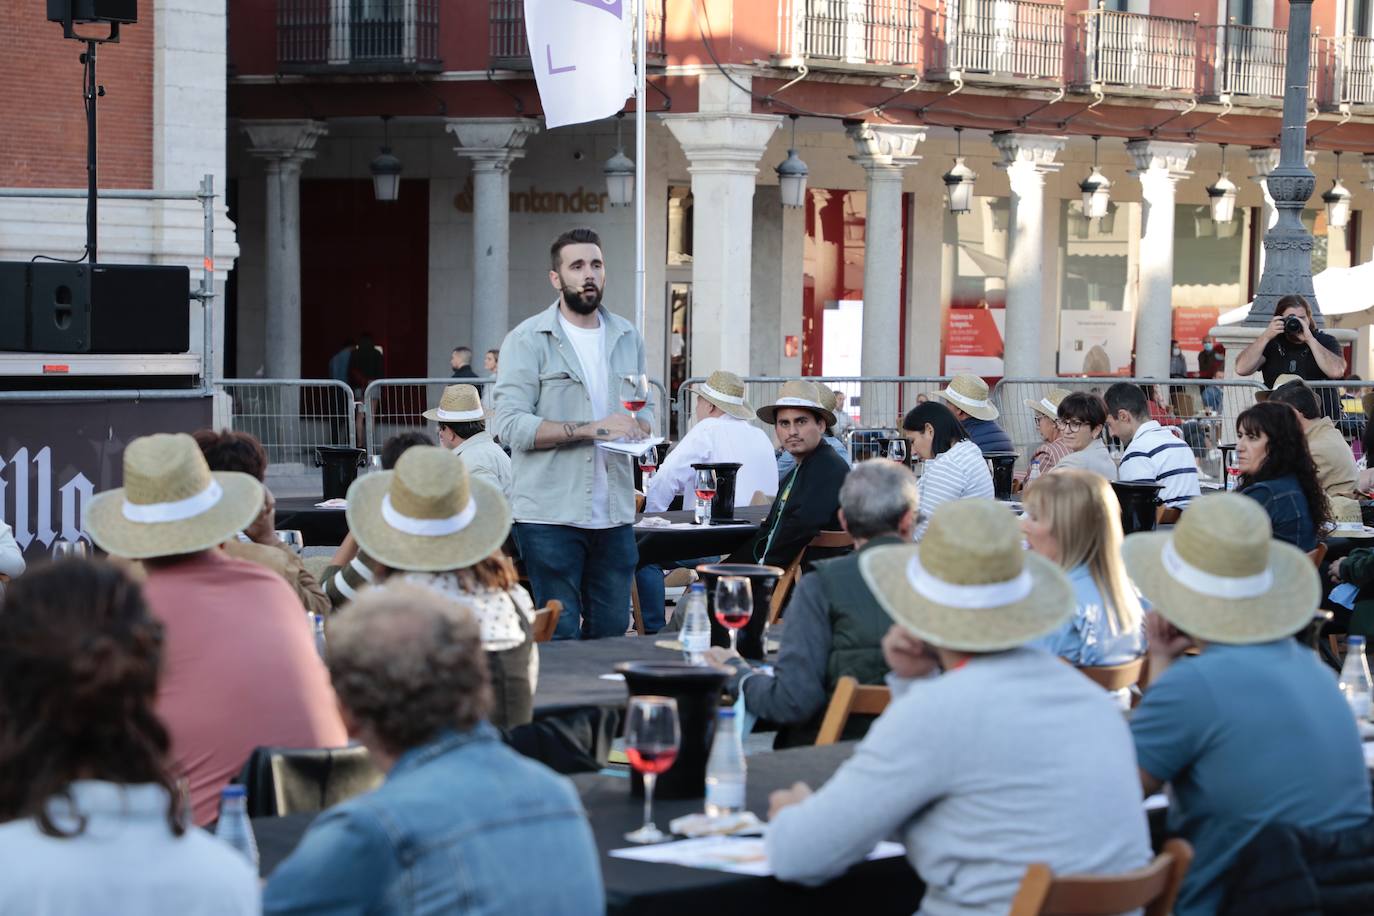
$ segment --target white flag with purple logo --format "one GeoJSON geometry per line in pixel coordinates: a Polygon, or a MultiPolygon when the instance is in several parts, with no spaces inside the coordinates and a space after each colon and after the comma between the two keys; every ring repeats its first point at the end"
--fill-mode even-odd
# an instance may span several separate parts
{"type": "Polygon", "coordinates": [[[604,119],[621,110],[627,97],[634,93],[634,77],[631,45],[633,0],[525,0],[524,7],[528,44],[547,128],[604,119]]]}

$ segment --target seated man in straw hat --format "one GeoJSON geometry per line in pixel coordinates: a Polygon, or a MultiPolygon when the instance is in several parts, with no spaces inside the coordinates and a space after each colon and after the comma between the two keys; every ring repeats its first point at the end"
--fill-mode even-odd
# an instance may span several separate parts
{"type": "Polygon", "coordinates": [[[1033,479],[1052,470],[1056,464],[1072,451],[1072,446],[1061,434],[1058,424],[1058,405],[1070,394],[1069,390],[1056,387],[1047,392],[1044,397],[1037,400],[1027,399],[1023,402],[1031,410],[1042,441],[1031,454],[1027,475],[1028,479],[1033,479]]]}
{"type": "Polygon", "coordinates": [[[445,387],[439,406],[426,411],[421,416],[438,424],[438,437],[441,446],[450,450],[462,460],[473,477],[485,480],[497,487],[509,501],[512,488],[512,461],[487,431],[484,411],[476,388],[468,383],[445,387]]]}
{"type": "Polygon", "coordinates": [[[1268,823],[1334,831],[1364,823],[1371,817],[1370,784],[1356,724],[1332,674],[1309,649],[1291,637],[1311,622],[1321,598],[1317,572],[1302,550],[1272,538],[1268,516],[1262,506],[1240,494],[1214,494],[1195,500],[1171,532],[1137,532],[1126,539],[1122,556],[1133,581],[1156,610],[1147,617],[1149,683],[1131,721],[1142,784],[1147,794],[1171,784],[1170,830],[1192,843],[1196,853],[1174,910],[1181,916],[1216,912],[1225,895],[1228,873],[1240,850],[1268,823]],[[1184,655],[1194,645],[1202,651],[1194,657],[1184,655]]]}
{"type": "Polygon", "coordinates": [[[814,795],[804,783],[773,794],[766,844],[770,863],[780,880],[822,884],[861,860],[877,842],[897,834],[906,845],[908,859],[927,886],[919,913],[1006,914],[1028,864],[1044,862],[1057,874],[1114,875],[1141,867],[1151,859],[1150,843],[1127,725],[1106,692],[1073,668],[1027,643],[1058,629],[1074,612],[1074,592],[1064,573],[1051,561],[1022,549],[1017,520],[1004,505],[976,497],[937,507],[921,544],[874,547],[859,556],[863,578],[895,625],[884,640],[894,698],[846,763],[814,795]]]}
{"type": "Polygon", "coordinates": [[[276,868],[263,892],[264,913],[426,913],[602,914],[605,904],[596,844],[577,793],[571,783],[505,745],[486,719],[492,701],[479,625],[468,608],[415,585],[392,585],[371,591],[330,621],[329,666],[350,733],[367,747],[386,778],[379,788],[329,809],[316,819],[291,855],[276,868]]]}
{"type": "Polygon", "coordinates": [[[1330,418],[1323,414],[1321,402],[1315,392],[1300,379],[1294,379],[1273,389],[1269,394],[1268,400],[1286,405],[1294,410],[1308,446],[1317,474],[1319,484],[1329,497],[1355,497],[1359,473],[1352,449],[1330,418]]]}
{"type": "Polygon", "coordinates": [[[263,487],[250,475],[238,472],[211,472],[195,440],[187,434],[157,434],[133,440],[123,454],[124,487],[98,494],[91,502],[84,525],[96,545],[113,556],[142,561],[147,573],[143,591],[151,611],[164,625],[163,673],[156,710],[171,735],[174,767],[188,779],[195,823],[203,826],[217,819],[219,793],[258,746],[340,747],[348,743],[331,688],[300,602],[279,576],[258,565],[227,556],[218,546],[250,525],[263,508],[263,487]]]}
{"type": "MultiPolygon", "coordinates": [[[[837,425],[839,421],[838,405],[841,393],[815,382],[819,403],[836,418],[836,423],[826,427],[822,440],[838,453],[848,465],[852,465],[852,457],[849,449],[839,436],[837,425]]],[[[782,449],[777,455],[777,475],[779,481],[785,479],[795,466],[796,460],[788,450],[782,449]]]]}
{"type": "Polygon", "coordinates": [[[954,376],[946,388],[939,391],[938,395],[945,401],[963,426],[968,436],[984,454],[1014,451],[1013,443],[1007,433],[995,422],[999,415],[999,409],[991,402],[988,386],[982,378],[968,374],[959,374],[954,376]]]}
{"type": "MultiPolygon", "coordinates": [[[[645,488],[645,512],[665,511],[674,498],[692,494],[695,482],[694,464],[719,463],[739,463],[735,486],[735,503],[737,507],[750,505],[755,495],[761,493],[770,499],[776,495],[778,483],[773,447],[766,434],[750,422],[754,417],[754,409],[746,402],[743,382],[733,373],[718,370],[698,389],[695,414],[696,422],[668,454],[645,488]]],[[[655,633],[664,626],[665,593],[662,567],[647,564],[636,569],[636,580],[646,632],[655,633]]]]}

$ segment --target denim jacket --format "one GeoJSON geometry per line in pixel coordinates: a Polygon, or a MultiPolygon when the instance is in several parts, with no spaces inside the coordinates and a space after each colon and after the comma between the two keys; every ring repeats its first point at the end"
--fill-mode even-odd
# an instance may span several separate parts
{"type": "MultiPolygon", "coordinates": [[[[558,302],[521,323],[509,333],[500,347],[501,359],[494,395],[494,431],[502,443],[512,449],[513,478],[511,505],[515,521],[575,525],[584,524],[590,519],[596,442],[585,441],[547,449],[534,449],[535,435],[542,420],[583,423],[595,420],[577,352],[560,325],[558,302]]],[[[645,373],[644,343],[631,323],[602,307],[598,309],[605,331],[609,399],[618,411],[620,380],[627,375],[645,373]]],[[[609,514],[611,525],[629,525],[634,519],[633,477],[630,459],[608,454],[605,462],[610,499],[609,514]]],[[[655,422],[652,404],[636,415],[653,429],[655,422]]]]}
{"type": "Polygon", "coordinates": [[[1305,551],[1311,551],[1317,547],[1317,534],[1307,499],[1294,475],[1289,474],[1263,481],[1256,482],[1244,488],[1241,492],[1255,499],[1264,507],[1270,518],[1273,538],[1295,545],[1305,551]]]}
{"type": "Polygon", "coordinates": [[[603,913],[605,906],[597,846],[572,783],[504,745],[493,727],[483,722],[467,733],[448,732],[400,757],[379,789],[327,810],[316,820],[293,853],[275,870],[263,892],[264,913],[302,914],[466,914],[533,913],[577,916],[603,913]]]}
{"type": "Polygon", "coordinates": [[[1147,647],[1142,626],[1126,632],[1120,632],[1115,629],[1104,598],[1086,563],[1067,571],[1067,576],[1074,590],[1077,606],[1075,614],[1056,631],[1033,641],[1031,645],[1046,650],[1077,666],[1102,666],[1123,664],[1143,655],[1147,647]]]}

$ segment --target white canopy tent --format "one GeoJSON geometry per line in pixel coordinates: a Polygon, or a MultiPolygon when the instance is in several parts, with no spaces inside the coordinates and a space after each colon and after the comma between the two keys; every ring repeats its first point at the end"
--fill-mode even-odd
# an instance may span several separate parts
{"type": "MultiPolygon", "coordinates": [[[[1313,276],[1314,289],[1322,315],[1332,317],[1360,312],[1374,307],[1374,260],[1349,268],[1329,268],[1313,276]]],[[[1222,314],[1219,320],[1220,325],[1236,324],[1244,320],[1252,307],[1250,303],[1222,314]]]]}

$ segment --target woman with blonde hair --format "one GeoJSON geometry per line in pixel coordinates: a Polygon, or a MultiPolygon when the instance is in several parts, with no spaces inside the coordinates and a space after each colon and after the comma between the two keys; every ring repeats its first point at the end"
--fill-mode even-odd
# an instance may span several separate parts
{"type": "Polygon", "coordinates": [[[1102,476],[1083,470],[1065,469],[1036,480],[1024,492],[1023,503],[1027,513],[1021,525],[1031,550],[1062,566],[1072,584],[1077,598],[1077,613],[1057,631],[1034,643],[1079,667],[1123,664],[1143,654],[1146,647],[1142,626],[1143,614],[1141,604],[1121,558],[1123,540],[1119,503],[1109,483],[1102,476]]]}

